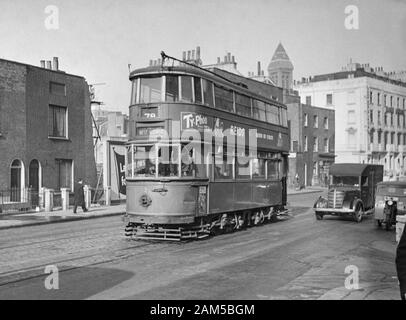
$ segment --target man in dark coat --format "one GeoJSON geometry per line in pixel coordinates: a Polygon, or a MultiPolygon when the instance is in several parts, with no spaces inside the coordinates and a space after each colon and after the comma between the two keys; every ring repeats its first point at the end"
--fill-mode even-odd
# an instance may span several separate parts
{"type": "Polygon", "coordinates": [[[78,205],[79,206],[81,206],[84,213],[85,212],[89,211],[86,208],[84,196],[83,180],[81,179],[80,178],[75,186],[74,199],[74,208],[73,212],[76,213],[78,205]]]}
{"type": "Polygon", "coordinates": [[[404,230],[398,245],[396,255],[396,263],[397,273],[400,285],[401,296],[402,300],[406,300],[406,226],[404,230]]]}

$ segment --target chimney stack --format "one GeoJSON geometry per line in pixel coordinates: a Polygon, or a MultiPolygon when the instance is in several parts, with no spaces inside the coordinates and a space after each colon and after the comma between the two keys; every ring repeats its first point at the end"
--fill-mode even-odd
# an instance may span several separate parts
{"type": "Polygon", "coordinates": [[[53,57],[53,70],[55,71],[59,71],[59,61],[58,57],[53,57]]]}
{"type": "Polygon", "coordinates": [[[45,64],[45,60],[41,60],[40,62],[41,68],[45,68],[46,67],[45,64]]]}
{"type": "Polygon", "coordinates": [[[183,51],[183,61],[186,61],[186,51],[183,51]]]}
{"type": "Polygon", "coordinates": [[[46,68],[51,70],[52,68],[52,62],[51,61],[47,61],[47,67],[46,68]]]}
{"type": "Polygon", "coordinates": [[[261,74],[261,64],[259,60],[257,63],[257,75],[260,76],[261,74]]]}
{"type": "Polygon", "coordinates": [[[192,60],[195,60],[195,50],[192,50],[192,60]]]}
{"type": "Polygon", "coordinates": [[[187,60],[190,61],[191,59],[191,52],[189,49],[187,56],[187,60]]]}
{"type": "Polygon", "coordinates": [[[227,57],[227,62],[230,63],[231,61],[231,54],[232,53],[228,52],[227,57]]]}
{"type": "Polygon", "coordinates": [[[232,62],[235,63],[235,56],[233,54],[232,58],[232,62]]]}
{"type": "Polygon", "coordinates": [[[220,64],[221,62],[221,61],[220,57],[217,57],[217,64],[220,64]]]}
{"type": "Polygon", "coordinates": [[[197,46],[196,51],[196,60],[199,61],[200,61],[200,46],[197,46]]]}

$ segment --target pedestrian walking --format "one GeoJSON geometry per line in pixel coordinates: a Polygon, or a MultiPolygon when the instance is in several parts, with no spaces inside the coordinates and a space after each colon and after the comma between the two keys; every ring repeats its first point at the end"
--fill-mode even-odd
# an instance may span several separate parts
{"type": "Polygon", "coordinates": [[[404,230],[402,235],[397,248],[396,257],[396,265],[398,278],[400,286],[401,298],[402,300],[406,300],[406,230],[404,230]]]}
{"type": "Polygon", "coordinates": [[[79,206],[81,206],[84,213],[88,211],[85,204],[84,193],[83,182],[82,178],[81,180],[80,178],[75,186],[74,199],[74,208],[73,212],[76,213],[78,205],[79,206]]]}

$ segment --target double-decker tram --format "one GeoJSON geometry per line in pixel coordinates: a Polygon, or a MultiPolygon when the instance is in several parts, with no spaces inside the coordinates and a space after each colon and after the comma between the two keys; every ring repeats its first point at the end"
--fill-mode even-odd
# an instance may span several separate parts
{"type": "Polygon", "coordinates": [[[232,81],[225,76],[177,60],[162,53],[163,59],[162,65],[138,69],[130,73],[132,88],[130,111],[130,131],[126,159],[126,182],[127,204],[124,220],[126,224],[126,236],[136,239],[180,240],[206,237],[212,234],[236,230],[274,220],[278,214],[285,212],[287,163],[289,144],[286,106],[277,101],[248,90],[246,85],[232,81]],[[169,59],[181,62],[176,66],[163,63],[169,59]]]}

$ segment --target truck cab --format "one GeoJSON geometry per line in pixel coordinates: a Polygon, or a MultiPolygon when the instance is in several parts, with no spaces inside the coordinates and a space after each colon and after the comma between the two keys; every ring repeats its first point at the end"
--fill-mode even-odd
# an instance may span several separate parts
{"type": "Polygon", "coordinates": [[[372,214],[374,210],[376,187],[377,183],[383,180],[383,165],[341,163],[339,164],[333,164],[330,168],[330,176],[327,197],[319,197],[314,205],[314,211],[317,219],[322,220],[324,215],[352,216],[356,222],[361,222],[364,215],[372,214]]]}

